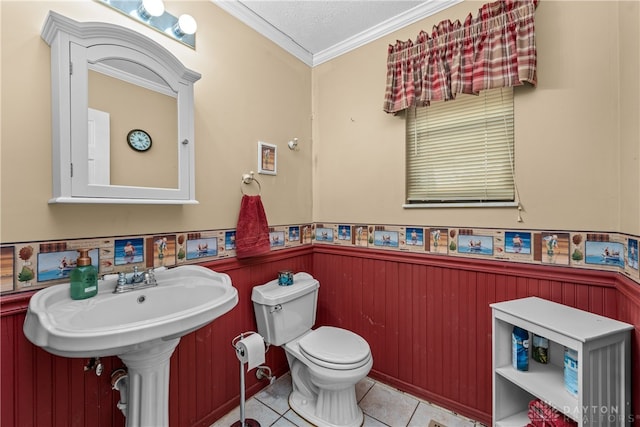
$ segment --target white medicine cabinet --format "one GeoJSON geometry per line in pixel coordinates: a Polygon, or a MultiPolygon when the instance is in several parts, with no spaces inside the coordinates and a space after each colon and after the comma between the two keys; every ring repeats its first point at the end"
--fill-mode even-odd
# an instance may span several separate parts
{"type": "Polygon", "coordinates": [[[53,194],[50,203],[195,204],[195,161],[193,84],[201,78],[200,74],[185,67],[173,54],[156,42],[128,28],[100,22],[77,22],[50,10],[40,36],[51,48],[52,115],[52,150],[53,194]]]}
{"type": "Polygon", "coordinates": [[[493,425],[505,427],[525,426],[530,423],[528,408],[530,401],[537,399],[582,426],[602,427],[607,426],[629,426],[632,421],[631,400],[630,332],[632,325],[536,297],[531,297],[492,304],[493,416],[493,425]],[[512,365],[512,346],[511,335],[515,325],[548,340],[548,364],[540,363],[530,358],[527,372],[516,370],[512,365]],[[577,355],[577,396],[571,393],[565,388],[564,359],[565,348],[574,350],[577,355]]]}

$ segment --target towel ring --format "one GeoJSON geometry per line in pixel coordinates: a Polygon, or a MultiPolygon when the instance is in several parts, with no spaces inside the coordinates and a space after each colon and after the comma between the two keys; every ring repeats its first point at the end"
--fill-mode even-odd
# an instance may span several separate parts
{"type": "MultiPolygon", "coordinates": [[[[254,172],[252,171],[248,174],[243,174],[242,177],[242,184],[247,184],[247,185],[253,182],[257,183],[259,189],[258,194],[262,193],[261,192],[261,185],[259,181],[254,177],[254,172]]],[[[242,186],[241,187],[241,194],[246,195],[242,186]]]]}

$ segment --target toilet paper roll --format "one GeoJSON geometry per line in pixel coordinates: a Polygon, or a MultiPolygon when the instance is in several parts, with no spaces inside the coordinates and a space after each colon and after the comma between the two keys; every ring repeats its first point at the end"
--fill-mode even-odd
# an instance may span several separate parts
{"type": "Polygon", "coordinates": [[[263,337],[256,333],[244,337],[236,343],[236,350],[237,356],[241,363],[247,363],[247,370],[250,370],[264,363],[265,361],[265,349],[263,337]]]}

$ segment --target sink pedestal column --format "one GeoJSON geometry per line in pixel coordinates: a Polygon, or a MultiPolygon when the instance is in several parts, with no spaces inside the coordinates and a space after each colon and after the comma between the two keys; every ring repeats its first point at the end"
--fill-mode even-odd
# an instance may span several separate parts
{"type": "Polygon", "coordinates": [[[128,399],[126,423],[126,427],[165,427],[169,425],[168,409],[170,358],[181,338],[177,338],[166,341],[154,341],[151,346],[118,356],[128,368],[128,399]]]}

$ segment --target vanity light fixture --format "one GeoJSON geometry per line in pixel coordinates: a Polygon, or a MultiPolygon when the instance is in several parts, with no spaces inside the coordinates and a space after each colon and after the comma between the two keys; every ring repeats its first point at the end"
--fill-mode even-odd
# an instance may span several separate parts
{"type": "Polygon", "coordinates": [[[178,18],[171,14],[166,12],[163,0],[94,0],[97,2],[116,10],[125,15],[164,34],[169,37],[195,49],[195,34],[197,30],[197,24],[195,19],[191,15],[183,14],[178,18]]]}

